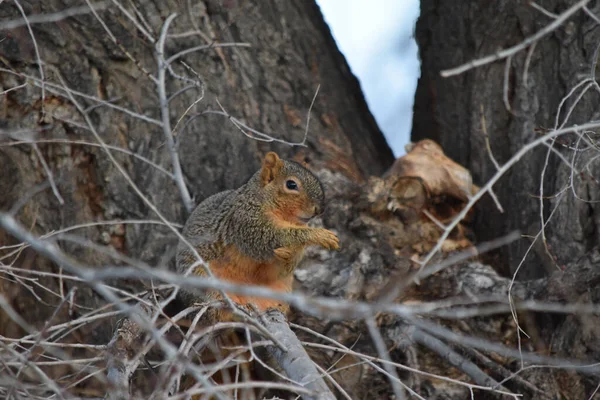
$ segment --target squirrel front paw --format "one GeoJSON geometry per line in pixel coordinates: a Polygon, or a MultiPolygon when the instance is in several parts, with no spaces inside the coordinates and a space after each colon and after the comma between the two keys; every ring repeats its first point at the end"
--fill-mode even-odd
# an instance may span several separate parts
{"type": "Polygon", "coordinates": [[[329,230],[322,228],[317,228],[314,235],[315,239],[315,244],[323,247],[329,250],[339,250],[339,239],[335,233],[329,230]]]}
{"type": "Polygon", "coordinates": [[[275,257],[279,260],[285,263],[289,262],[294,256],[295,255],[294,250],[288,247],[281,247],[274,250],[275,257]]]}

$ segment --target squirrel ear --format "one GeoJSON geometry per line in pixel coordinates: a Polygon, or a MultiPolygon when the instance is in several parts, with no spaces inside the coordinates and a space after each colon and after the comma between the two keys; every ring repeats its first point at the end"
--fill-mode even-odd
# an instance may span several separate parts
{"type": "Polygon", "coordinates": [[[263,160],[261,172],[261,179],[263,186],[269,183],[274,180],[280,169],[283,163],[275,152],[268,152],[263,160]]]}

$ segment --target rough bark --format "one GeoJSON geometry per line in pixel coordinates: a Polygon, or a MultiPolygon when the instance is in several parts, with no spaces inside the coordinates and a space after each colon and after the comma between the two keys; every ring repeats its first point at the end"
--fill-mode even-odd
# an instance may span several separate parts
{"type": "MultiPolygon", "coordinates": [[[[472,171],[476,185],[485,183],[496,171],[487,151],[482,118],[482,110],[492,152],[501,165],[523,146],[539,136],[544,129],[553,129],[559,104],[572,88],[590,74],[600,37],[600,25],[581,10],[560,27],[539,41],[534,48],[527,68],[528,47],[512,57],[507,83],[507,98],[511,111],[507,110],[503,100],[506,59],[476,68],[457,76],[442,78],[439,72],[518,44],[554,20],[523,1],[485,2],[470,1],[446,2],[423,0],[416,31],[422,62],[422,71],[417,90],[413,126],[413,139],[432,138],[440,143],[448,155],[472,171]]],[[[551,251],[547,252],[539,241],[518,274],[522,278],[543,277],[600,245],[600,211],[595,203],[600,197],[600,166],[594,150],[576,155],[575,164],[580,169],[588,163],[590,168],[583,174],[574,176],[574,188],[581,200],[568,193],[559,204],[553,196],[569,182],[572,170],[554,154],[550,155],[544,177],[544,220],[548,219],[553,209],[557,209],[546,229],[551,251]]],[[[481,203],[474,227],[479,240],[491,239],[514,229],[519,229],[526,235],[536,235],[540,229],[540,182],[549,149],[542,145],[528,154],[501,179],[495,190],[505,210],[504,215],[495,210],[489,199],[481,203]]],[[[565,125],[579,124],[598,119],[599,92],[592,89],[581,99],[565,125]]],[[[497,253],[497,263],[505,273],[514,273],[532,239],[524,239],[497,253]]],[[[554,148],[572,162],[573,153],[567,146],[577,146],[577,135],[569,134],[560,138],[554,148]]],[[[553,14],[559,14],[574,5],[573,1],[552,0],[537,3],[553,14]]],[[[560,115],[560,125],[582,90],[565,102],[560,115]]],[[[588,2],[591,12],[597,15],[600,9],[595,2],[588,2]]],[[[591,138],[598,141],[598,134],[591,133],[591,138]]]]}
{"type": "MultiPolygon", "coordinates": [[[[99,20],[90,12],[52,22],[35,22],[31,16],[49,15],[80,6],[82,2],[54,0],[18,2],[30,19],[35,45],[16,3],[3,1],[0,7],[0,29],[7,24],[0,42],[0,89],[2,93],[0,125],[0,206],[2,211],[14,210],[19,220],[37,236],[80,224],[113,220],[156,219],[156,215],[139,198],[94,139],[84,119],[66,93],[56,88],[63,80],[70,89],[94,98],[73,94],[105,142],[137,156],[114,152],[114,157],[169,222],[184,223],[186,215],[178,189],[170,177],[139,158],[143,157],[171,172],[171,159],[161,127],[146,119],[161,120],[157,89],[146,73],[155,76],[157,71],[154,46],[113,3],[96,12],[117,40],[113,41],[99,20]],[[37,143],[40,153],[50,170],[64,204],[52,193],[50,181],[32,144],[22,142],[30,140],[65,140],[71,143],[37,143]],[[45,78],[45,97],[42,102],[38,50],[45,78]],[[134,116],[97,102],[97,98],[138,114],[134,116]],[[26,83],[24,88],[3,92],[26,83]]],[[[191,53],[181,58],[196,72],[203,88],[191,88],[175,97],[170,106],[172,128],[194,100],[202,99],[175,130],[185,180],[196,202],[218,191],[241,185],[259,166],[261,157],[267,150],[341,172],[357,181],[382,173],[393,161],[392,153],[367,108],[359,86],[334,41],[314,2],[259,1],[216,1],[180,2],[159,0],[133,2],[143,19],[135,18],[156,39],[167,16],[178,13],[168,32],[173,34],[200,30],[205,34],[166,39],[166,56],[194,46],[225,42],[246,42],[251,46],[209,49],[191,53]],[[279,143],[263,143],[244,136],[226,116],[207,113],[221,110],[217,100],[229,114],[253,128],[289,142],[302,142],[307,128],[306,147],[294,147],[279,143]],[[312,109],[309,130],[306,119],[317,86],[321,86],[312,109]]],[[[123,255],[159,266],[172,255],[177,239],[165,226],[120,223],[76,229],[71,235],[90,242],[82,244],[61,236],[60,246],[83,265],[100,268],[123,263],[123,255]],[[89,244],[107,246],[108,253],[91,249],[89,244]]],[[[17,314],[39,331],[49,324],[75,319],[105,303],[87,284],[42,275],[32,293],[20,283],[2,279],[2,292],[17,314]],[[70,293],[74,293],[73,305],[67,307],[55,293],[70,293]]],[[[106,345],[115,331],[115,318],[87,323],[65,340],[106,345]]],[[[63,270],[29,248],[10,257],[13,267],[60,274],[63,270]]],[[[0,313],[1,335],[16,338],[26,335],[3,309],[0,313]]],[[[115,285],[136,293],[142,286],[137,279],[110,281],[115,285]]],[[[167,96],[176,93],[190,82],[167,77],[167,96]]],[[[197,79],[182,64],[173,64],[174,73],[197,79]]],[[[18,242],[0,230],[0,245],[11,245],[18,242]]],[[[134,15],[131,4],[124,6],[134,15]]]]}
{"type": "MultiPolygon", "coordinates": [[[[259,166],[261,154],[268,150],[331,166],[359,180],[382,172],[394,161],[391,152],[368,110],[358,85],[313,2],[195,2],[189,10],[185,2],[143,1],[135,3],[157,37],[165,17],[175,12],[180,16],[171,24],[170,33],[189,32],[197,25],[217,42],[248,42],[251,48],[227,48],[190,53],[182,59],[197,71],[204,84],[204,98],[189,116],[208,109],[220,111],[217,101],[232,115],[253,128],[290,142],[302,142],[307,113],[317,86],[322,85],[312,111],[306,148],[260,142],[247,138],[223,115],[200,115],[184,129],[178,128],[179,151],[186,181],[197,202],[218,191],[241,185],[259,166]]],[[[113,43],[97,19],[90,13],[52,23],[31,24],[49,83],[60,84],[55,68],[70,88],[160,120],[157,93],[151,80],[113,43]]],[[[36,194],[20,213],[21,220],[41,233],[92,221],[157,218],[131,189],[101,149],[84,145],[39,143],[39,147],[52,171],[65,204],[61,206],[48,188],[36,194]]],[[[29,144],[11,145],[10,132],[18,140],[26,135],[13,132],[29,129],[28,135],[40,139],[94,140],[89,131],[66,121],[74,121],[85,128],[85,123],[68,99],[46,91],[43,121],[41,117],[41,90],[30,82],[27,88],[3,95],[3,136],[0,187],[7,196],[2,198],[2,209],[7,210],[33,187],[47,180],[29,144]]],[[[84,107],[94,107],[89,115],[105,142],[131,151],[171,170],[170,158],[161,128],[75,95],[84,107]]],[[[93,227],[84,229],[87,239],[111,245],[118,251],[151,263],[158,263],[177,238],[162,226],[124,224],[111,227],[93,227]]],[[[169,177],[135,158],[117,153],[115,157],[169,221],[184,223],[185,214],[176,185],[169,177]]],[[[135,33],[135,28],[115,6],[97,12],[122,45],[151,75],[156,71],[153,45],[135,33]]],[[[9,30],[0,44],[2,67],[39,78],[35,52],[26,25],[9,30]]],[[[21,1],[26,14],[48,14],[81,5],[73,1],[21,1]]],[[[171,102],[172,125],[202,93],[191,88],[171,102]]],[[[188,47],[209,44],[198,36],[166,40],[166,54],[173,54],[188,47]]],[[[109,260],[70,242],[63,245],[88,265],[101,265],[109,260]]],[[[7,21],[21,18],[15,4],[4,2],[0,8],[0,20],[7,21]]],[[[0,76],[3,91],[25,82],[18,76],[3,71],[0,76]]],[[[29,318],[38,319],[39,308],[28,306],[26,297],[18,298],[16,307],[29,318]]],[[[172,95],[188,83],[169,78],[167,90],[172,95]]],[[[57,269],[41,260],[35,260],[37,269],[57,269]]],[[[91,292],[79,292],[90,304],[91,292]]],[[[175,65],[176,73],[184,74],[182,66],[175,65]]]]}
{"type": "MultiPolygon", "coordinates": [[[[582,80],[595,74],[600,38],[600,25],[581,9],[554,31],[512,57],[471,69],[459,75],[443,78],[441,72],[516,45],[545,28],[558,15],[579,2],[565,1],[536,2],[555,17],[546,15],[525,1],[487,2],[463,1],[450,3],[431,0],[422,0],[416,35],[422,62],[422,70],[416,93],[412,140],[430,138],[439,142],[447,154],[470,170],[476,184],[482,185],[497,172],[487,149],[486,134],[493,154],[501,166],[520,149],[552,128],[598,120],[599,93],[593,88],[580,97],[586,85],[580,86],[558,111],[560,103],[582,80]]],[[[563,135],[557,139],[553,148],[582,173],[577,172],[543,145],[530,152],[508,171],[494,188],[505,211],[498,212],[489,198],[479,203],[472,227],[479,242],[493,238],[517,228],[524,234],[523,239],[483,257],[501,273],[511,277],[525,258],[516,278],[520,280],[552,276],[548,279],[532,280],[523,286],[524,293],[539,299],[567,302],[595,302],[593,293],[597,292],[598,280],[588,274],[595,268],[600,240],[600,210],[597,205],[600,194],[600,166],[597,149],[598,133],[597,129],[588,132],[592,147],[585,151],[572,151],[584,147],[576,134],[563,135]],[[527,256],[526,251],[541,228],[539,195],[541,182],[544,186],[543,219],[549,221],[546,227],[547,248],[540,237],[527,256]],[[572,178],[573,189],[555,196],[570,184],[572,178]]],[[[578,355],[590,349],[586,333],[595,319],[536,314],[536,318],[524,315],[527,324],[538,332],[530,342],[538,349],[551,349],[578,355]],[[567,350],[573,346],[579,350],[567,350]]],[[[568,383],[573,376],[551,377],[541,370],[522,375],[545,391],[557,390],[556,384],[563,385],[565,398],[588,397],[596,385],[590,382],[584,385],[577,379],[568,383]]],[[[596,16],[600,10],[597,2],[587,2],[588,10],[596,16]]]]}
{"type": "MultiPolygon", "coordinates": [[[[199,28],[210,38],[207,42],[199,36],[167,38],[165,51],[170,55],[194,45],[247,41],[252,47],[217,47],[183,57],[203,81],[204,97],[175,131],[184,175],[196,202],[220,190],[237,187],[258,168],[260,156],[270,149],[307,162],[325,184],[329,204],[321,222],[338,233],[344,250],[336,253],[311,248],[296,275],[295,290],[308,295],[289,318],[312,358],[324,369],[335,367],[336,395],[346,392],[352,398],[390,398],[394,391],[364,322],[365,315],[354,311],[369,309],[390,352],[383,355],[398,363],[398,377],[407,387],[425,397],[438,399],[469,398],[469,387],[409,371],[405,366],[467,382],[498,383],[520,368],[515,327],[505,302],[511,281],[479,260],[464,261],[405,289],[396,301],[414,311],[393,312],[364,304],[377,301],[385,288],[416,270],[411,256],[426,252],[440,233],[434,222],[407,222],[378,195],[389,189],[379,176],[393,162],[390,150],[368,112],[358,86],[313,2],[260,1],[184,2],[150,0],[134,2],[145,21],[137,20],[156,38],[169,14],[178,13],[169,31],[178,34],[199,28]],[[313,108],[306,149],[246,138],[227,117],[206,112],[222,112],[217,100],[231,116],[256,129],[293,143],[303,141],[306,115],[318,83],[322,86],[313,108]],[[338,310],[321,299],[321,309],[308,300],[321,296],[340,300],[338,310]],[[479,316],[487,303],[501,308],[479,316]],[[431,302],[441,302],[428,312],[431,302]],[[483,347],[473,337],[486,340],[483,347]]],[[[185,211],[176,183],[163,171],[139,158],[143,157],[171,172],[171,158],[162,128],[148,119],[161,120],[155,85],[145,72],[156,75],[154,47],[113,3],[98,13],[119,42],[115,43],[92,14],[32,25],[46,76],[46,99],[42,103],[36,52],[26,25],[11,28],[0,43],[2,92],[26,82],[28,86],[3,94],[0,152],[0,209],[14,212],[22,227],[10,231],[30,238],[75,225],[119,219],[157,219],[101,149],[84,143],[45,143],[49,138],[97,143],[81,113],[63,92],[53,93],[62,77],[70,88],[114,104],[103,104],[74,93],[105,143],[122,149],[114,156],[135,183],[169,221],[184,223],[185,211]],[[35,139],[65,204],[61,206],[34,146],[24,141],[35,139]],[[131,110],[136,116],[114,109],[114,105],[131,110]],[[133,63],[123,48],[138,61],[133,63]]],[[[499,11],[493,6],[455,4],[446,17],[425,0],[418,32],[424,64],[415,117],[415,134],[436,138],[450,157],[471,169],[478,186],[491,172],[477,141],[465,148],[478,119],[471,114],[477,81],[470,74],[442,82],[433,72],[441,54],[458,63],[467,59],[473,47],[489,49],[495,44],[473,45],[464,30],[472,26],[460,15],[475,16],[479,29],[499,11]],[[422,32],[428,23],[432,29],[429,43],[422,32]]],[[[11,338],[25,337],[24,328],[15,322],[15,314],[42,334],[39,338],[67,343],[108,344],[115,333],[115,317],[57,329],[58,324],[74,320],[106,303],[87,283],[62,279],[59,258],[53,263],[38,254],[34,245],[2,259],[1,335],[11,338]],[[27,281],[28,272],[56,272],[27,281]]],[[[177,237],[162,224],[120,223],[81,228],[58,237],[61,251],[81,264],[102,270],[142,261],[159,268],[171,261],[177,237]]],[[[579,251],[566,265],[566,271],[535,280],[514,282],[514,299],[588,304],[596,303],[600,258],[592,250],[596,234],[583,250],[575,243],[556,248],[560,258],[579,251]]],[[[599,325],[588,310],[582,318],[573,312],[538,331],[549,355],[536,354],[541,342],[522,340],[525,362],[559,363],[558,357],[583,362],[600,358],[596,340],[599,325]]],[[[574,364],[573,372],[529,370],[501,385],[528,398],[546,398],[559,391],[574,399],[592,392],[599,371],[574,364]]],[[[535,179],[518,169],[501,183],[500,196],[507,214],[501,218],[493,214],[493,205],[483,206],[487,216],[472,223],[481,242],[536,220],[534,203],[525,211],[516,209],[519,199],[510,198],[511,190],[535,191],[535,179]]],[[[527,140],[524,121],[503,116],[501,107],[488,96],[485,110],[497,157],[502,160],[527,140]],[[504,137],[499,134],[502,124],[524,133],[504,137]]],[[[192,87],[170,102],[172,127],[189,106],[201,97],[202,91],[192,87]]],[[[80,4],[56,0],[21,2],[26,14],[50,13],[80,4]]],[[[26,347],[15,359],[15,342],[2,342],[1,360],[39,361],[26,347]]],[[[47,369],[48,375],[66,386],[80,377],[68,366],[47,369]]],[[[81,396],[103,397],[105,384],[91,380],[81,385],[81,396]]],[[[150,285],[134,278],[106,282],[134,293],[150,285]]],[[[0,22],[21,18],[13,2],[0,5],[0,22]]],[[[542,80],[543,57],[536,52],[530,68],[531,79],[542,80]]],[[[522,243],[493,265],[509,271],[522,243]]],[[[514,20],[495,22],[497,40],[506,39],[514,20]]],[[[567,172],[552,160],[548,189],[567,172]]],[[[36,394],[47,397],[51,389],[29,373],[36,394]]],[[[141,378],[130,382],[134,395],[153,389],[141,378]]],[[[190,82],[169,78],[166,85],[169,96],[190,82]]],[[[557,48],[584,51],[567,37],[557,48]]],[[[0,229],[0,246],[19,242],[0,229]]],[[[174,63],[174,73],[194,78],[184,65],[174,63]]],[[[474,75],[502,71],[504,67],[494,64],[474,75]]],[[[551,107],[540,100],[540,92],[536,107],[551,115],[551,107]]],[[[179,330],[160,339],[182,341],[179,330]]],[[[557,213],[583,212],[578,204],[557,213]]],[[[477,398],[495,397],[487,390],[479,390],[477,398]]],[[[561,226],[563,235],[582,226],[561,226]]],[[[497,90],[498,77],[484,83],[497,90]]],[[[194,366],[197,383],[205,371],[194,366]]],[[[530,16],[522,7],[512,12],[530,16]]],[[[513,104],[526,101],[514,94],[513,104]]],[[[537,325],[530,323],[525,328],[531,333],[537,325]]],[[[592,199],[598,192],[587,186],[592,199]]],[[[14,248],[2,248],[3,257],[14,248]]],[[[563,89],[545,85],[546,91],[563,89]]]]}

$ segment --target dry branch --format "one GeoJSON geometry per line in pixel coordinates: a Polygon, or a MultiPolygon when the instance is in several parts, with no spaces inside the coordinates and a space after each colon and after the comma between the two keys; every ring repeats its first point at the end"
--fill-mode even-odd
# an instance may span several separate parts
{"type": "Polygon", "coordinates": [[[476,365],[457,353],[442,341],[413,326],[406,325],[402,332],[407,337],[415,342],[420,344],[435,352],[452,365],[460,369],[473,379],[476,384],[493,388],[499,388],[504,391],[509,391],[503,387],[496,381],[484,372],[476,365]]]}
{"type": "Polygon", "coordinates": [[[165,60],[164,45],[168,30],[170,24],[177,15],[172,13],[166,20],[161,30],[160,36],[155,46],[156,61],[158,70],[156,82],[157,92],[159,97],[163,131],[172,160],[173,172],[174,177],[185,207],[189,214],[193,209],[193,202],[184,180],[178,151],[177,151],[170,122],[170,113],[169,104],[167,100],[166,85],[166,72],[169,66],[169,62],[165,60]]]}
{"type": "MultiPolygon", "coordinates": [[[[398,179],[390,192],[398,203],[424,214],[440,239],[415,270],[394,244],[391,233],[417,234],[406,221],[400,221],[394,207],[383,207],[387,220],[370,208],[355,205],[353,181],[377,175],[392,161],[375,133],[371,137],[359,115],[344,82],[324,71],[337,71],[324,55],[316,62],[303,49],[331,55],[299,23],[308,17],[291,13],[282,2],[276,22],[284,32],[273,31],[270,18],[243,1],[239,10],[265,17],[260,29],[226,10],[205,10],[209,2],[191,3],[177,23],[177,31],[198,33],[204,23],[212,38],[204,35],[208,45],[199,46],[184,34],[166,35],[172,12],[183,13],[170,3],[155,2],[160,10],[136,8],[136,2],[112,1],[111,9],[101,15],[92,11],[106,8],[107,2],[21,18],[16,8],[0,26],[3,30],[23,27],[0,40],[5,42],[0,92],[8,122],[34,120],[40,109],[47,110],[48,126],[8,126],[6,132],[44,132],[44,139],[1,146],[0,160],[14,158],[16,167],[0,177],[0,205],[13,213],[0,215],[0,241],[12,234],[1,246],[0,271],[3,281],[0,319],[27,333],[0,336],[0,393],[17,396],[70,398],[96,376],[105,378],[101,360],[88,354],[71,358],[69,351],[101,352],[110,338],[107,373],[113,385],[108,398],[128,398],[131,375],[148,349],[156,344],[164,354],[163,386],[152,395],[157,398],[175,393],[183,374],[194,377],[198,386],[174,398],[195,394],[224,398],[223,391],[260,387],[294,391],[308,398],[333,398],[321,373],[347,398],[402,397],[401,389],[416,398],[444,396],[454,391],[427,387],[440,381],[467,394],[475,389],[508,395],[485,371],[489,371],[516,395],[557,393],[520,373],[539,367],[531,362],[580,371],[576,379],[597,379],[598,365],[582,365],[588,357],[581,349],[594,351],[596,329],[600,256],[574,260],[550,277],[527,282],[504,278],[485,265],[468,259],[474,254],[515,240],[514,234],[449,256],[444,242],[460,228],[477,200],[515,170],[516,163],[538,147],[549,146],[541,178],[553,178],[550,151],[571,171],[559,199],[571,197],[589,206],[573,219],[597,219],[593,195],[597,179],[577,188],[575,182],[580,173],[594,175],[593,157],[586,158],[584,169],[577,163],[586,150],[596,151],[597,118],[578,120],[576,107],[586,93],[600,90],[595,81],[596,51],[590,73],[559,104],[554,130],[533,138],[528,126],[522,143],[507,149],[498,147],[496,114],[482,121],[487,149],[496,171],[480,192],[474,193],[469,171],[450,160],[432,157],[433,165],[446,171],[412,165],[438,179],[437,185],[419,175],[398,179]],[[189,210],[191,197],[186,189],[204,196],[245,179],[246,168],[265,147],[255,140],[302,146],[295,158],[306,158],[324,178],[349,173],[335,158],[344,153],[357,168],[351,179],[325,182],[331,197],[323,224],[339,231],[346,250],[334,255],[308,251],[308,263],[296,274],[305,292],[283,293],[207,278],[183,277],[152,265],[168,251],[167,234],[179,237],[180,199],[189,210]],[[180,347],[172,345],[165,326],[155,324],[168,300],[158,304],[141,297],[141,280],[281,299],[296,307],[296,320],[315,317],[302,325],[330,344],[306,343],[314,349],[356,357],[358,365],[313,364],[281,314],[267,315],[259,333],[278,344],[268,348],[289,377],[305,385],[237,381],[218,385],[204,377],[237,360],[225,359],[212,366],[198,366],[188,361],[200,333],[191,327],[180,347]],[[538,342],[517,343],[491,327],[516,310],[571,319],[562,329],[580,329],[579,336],[563,334],[572,347],[548,354],[534,347],[538,342]],[[324,97],[313,95],[305,128],[277,138],[261,133],[286,124],[279,107],[297,115],[309,100],[316,75],[323,86],[324,97]],[[185,144],[183,127],[195,120],[186,114],[205,98],[221,98],[229,111],[203,111],[208,123],[196,123],[194,140],[185,144]],[[443,219],[424,206],[432,197],[457,196],[465,205],[452,221],[443,219]],[[399,333],[433,351],[401,364],[402,354],[387,346],[399,333]],[[159,86],[133,95],[125,82],[138,80],[140,65],[157,65],[158,75],[147,75],[159,86]],[[126,314],[121,326],[94,342],[88,340],[95,323],[126,314]],[[109,244],[99,245],[96,240],[112,230],[113,222],[126,226],[120,254],[109,244]],[[192,99],[187,89],[198,87],[199,76],[212,77],[220,72],[224,62],[229,86],[202,81],[202,97],[192,99]],[[370,324],[371,341],[361,321],[384,312],[392,327],[370,324]],[[215,115],[226,116],[244,135],[225,135],[215,115]],[[101,199],[92,215],[86,207],[93,199],[85,192],[96,180],[101,199]],[[56,43],[69,42],[69,36],[83,38],[83,58],[69,45],[57,50],[56,43]],[[93,173],[77,164],[77,149],[83,147],[93,173]],[[179,61],[194,78],[176,75],[169,63],[179,61]],[[219,59],[207,60],[197,51],[220,47],[219,59]],[[340,148],[335,153],[322,143],[323,129],[340,148]],[[224,159],[211,152],[225,144],[235,151],[224,159]],[[315,135],[307,135],[312,106],[316,107],[315,135]],[[343,368],[360,370],[366,374],[349,374],[356,382],[344,381],[343,368]],[[255,50],[250,58],[239,48],[247,38],[255,50]],[[76,71],[59,70],[54,53],[76,71]],[[41,310],[31,313],[26,300],[34,298],[41,310]],[[30,25],[60,22],[60,30],[30,25]],[[463,371],[476,385],[463,374],[458,378],[447,376],[450,369],[463,371]],[[92,133],[98,143],[81,140],[80,133],[92,133]],[[86,46],[85,37],[96,37],[100,46],[86,46]],[[152,225],[147,213],[155,212],[161,221],[152,225]],[[443,364],[446,370],[430,372],[431,364],[443,364]],[[175,180],[180,192],[163,190],[175,180]],[[172,115],[181,115],[172,131],[169,123],[172,115]],[[455,349],[462,346],[470,357],[468,361],[455,349]],[[83,119],[72,120],[75,107],[83,115],[83,119]],[[61,81],[61,74],[69,77],[72,89],[61,81]],[[127,155],[122,163],[114,159],[117,152],[127,155]],[[264,42],[269,44],[268,57],[261,54],[264,42]],[[42,168],[29,158],[37,152],[42,168]],[[274,75],[284,89],[271,86],[274,75]],[[162,174],[148,174],[148,164],[162,174]],[[404,380],[400,372],[420,377],[404,380]],[[262,82],[259,88],[246,85],[250,81],[262,82]],[[294,41],[279,42],[294,32],[294,41]],[[6,175],[24,179],[13,184],[6,175]],[[420,278],[420,286],[412,287],[413,278],[420,278]],[[25,374],[36,384],[22,382],[25,374]],[[40,100],[38,87],[48,94],[40,100]],[[292,87],[297,99],[287,97],[292,87]],[[59,196],[44,193],[50,187],[59,196]],[[158,151],[164,141],[168,152],[158,151]],[[64,146],[43,144],[64,141],[64,146]],[[60,180],[52,177],[60,167],[60,180]],[[78,229],[77,236],[63,234],[78,229]],[[572,159],[562,154],[573,150],[572,159]]],[[[578,10],[588,23],[592,12],[581,2],[560,7],[550,25],[512,48],[460,67],[462,71],[507,57],[498,108],[469,103],[464,109],[503,113],[502,100],[516,115],[521,113],[520,93],[510,72],[522,66],[520,50],[528,48],[522,80],[539,83],[535,60],[546,42],[540,42],[534,58],[533,49],[540,37],[554,31],[578,10]]],[[[540,184],[541,234],[545,246],[545,228],[560,203],[548,198],[540,184]],[[553,202],[552,214],[545,219],[544,202],[553,202]]],[[[593,397],[595,384],[575,398],[593,397]]],[[[449,124],[454,117],[445,114],[438,120],[449,124]]],[[[472,169],[479,180],[488,170],[472,169]]],[[[307,2],[295,8],[313,12],[307,2]]],[[[61,8],[49,0],[48,11],[61,8]]],[[[535,123],[547,112],[536,112],[535,123]]],[[[543,384],[555,379],[546,373],[543,384]]],[[[440,100],[446,95],[435,87],[440,100]]]]}
{"type": "Polygon", "coordinates": [[[441,76],[445,78],[460,74],[472,69],[512,56],[527,47],[534,44],[546,35],[561,27],[566,20],[578,11],[586,6],[589,0],[582,0],[575,4],[560,15],[543,29],[516,45],[507,49],[498,52],[498,53],[474,60],[455,68],[442,71],[441,76]]]}
{"type": "MultiPolygon", "coordinates": [[[[144,348],[149,338],[145,331],[139,325],[128,318],[124,318],[120,323],[112,339],[108,344],[106,357],[107,359],[107,379],[110,385],[107,392],[106,398],[110,400],[124,400],[130,398],[129,384],[132,376],[145,355],[139,351],[144,348]]],[[[134,312],[139,312],[144,314],[146,318],[150,318],[151,315],[143,304],[139,304],[134,312]]]]}
{"type": "Polygon", "coordinates": [[[262,320],[269,333],[284,345],[285,351],[274,345],[268,347],[268,351],[277,361],[291,380],[310,390],[313,394],[301,396],[306,400],[326,400],[335,399],[325,382],[299,340],[289,326],[286,318],[279,310],[271,309],[264,316],[262,320]]]}

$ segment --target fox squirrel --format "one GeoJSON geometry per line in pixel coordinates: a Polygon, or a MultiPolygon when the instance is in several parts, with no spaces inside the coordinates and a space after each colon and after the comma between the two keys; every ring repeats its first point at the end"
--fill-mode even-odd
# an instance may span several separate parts
{"type": "MultiPolygon", "coordinates": [[[[210,196],[197,206],[188,219],[183,230],[183,235],[208,264],[215,277],[238,284],[261,285],[280,292],[291,292],[294,270],[303,257],[305,246],[318,245],[331,250],[339,248],[339,238],[332,232],[323,228],[313,228],[306,225],[311,218],[322,213],[325,199],[322,184],[314,174],[296,162],[280,159],[276,153],[268,152],[262,162],[262,168],[251,177],[248,182],[236,190],[228,190],[210,196]]],[[[287,313],[289,306],[273,299],[257,298],[228,294],[235,303],[244,306],[252,302],[261,312],[273,307],[287,313]]],[[[182,290],[182,300],[186,303],[205,303],[221,299],[218,290],[182,290]]],[[[176,258],[177,272],[184,274],[198,260],[185,243],[179,242],[176,258]]],[[[204,268],[200,265],[190,272],[197,275],[206,275],[204,268]]],[[[222,322],[223,316],[213,316],[222,322]]]]}

